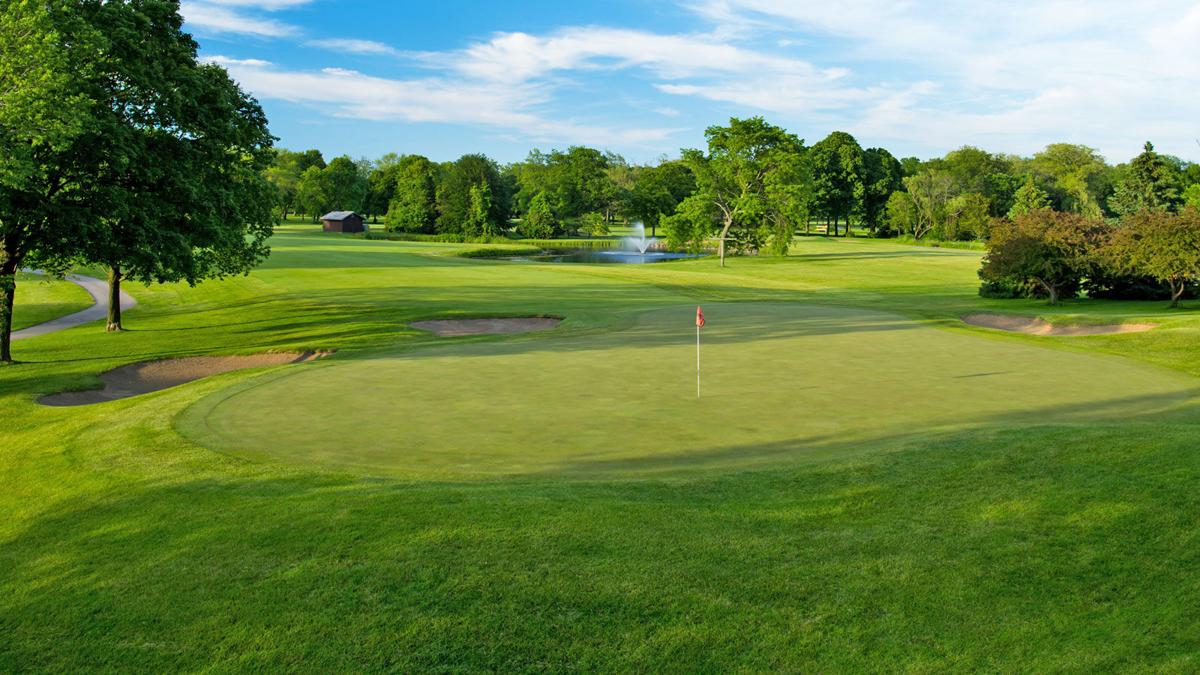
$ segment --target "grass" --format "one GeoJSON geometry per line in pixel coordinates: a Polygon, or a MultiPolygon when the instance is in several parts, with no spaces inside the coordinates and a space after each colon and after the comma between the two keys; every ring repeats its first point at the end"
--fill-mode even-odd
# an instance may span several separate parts
{"type": "Polygon", "coordinates": [[[0,671],[31,670],[514,670],[1097,671],[1192,672],[1200,665],[1200,596],[1195,395],[1200,314],[1159,303],[1074,301],[1056,307],[976,296],[977,252],[920,248],[872,240],[804,238],[788,259],[697,260],[656,266],[518,264],[457,257],[469,245],[365,241],[288,226],[276,237],[272,259],[249,277],[198,286],[129,287],[139,300],[123,335],[86,327],[18,343],[19,366],[0,370],[0,485],[0,671]],[[220,376],[146,396],[77,410],[42,408],[31,401],[38,393],[95,385],[95,374],[122,363],[171,355],[336,348],[333,358],[313,364],[220,376]],[[1026,312],[1057,320],[1135,320],[1161,324],[1148,334],[1039,339],[964,327],[956,317],[974,311],[1026,312]],[[412,319],[501,314],[567,316],[559,330],[545,335],[441,339],[405,327],[412,319]],[[691,386],[691,311],[706,307],[707,397],[697,404],[691,386]],[[246,437],[236,448],[204,434],[231,429],[246,437]]]}
{"type": "Polygon", "coordinates": [[[92,298],[85,290],[68,281],[48,278],[42,275],[20,272],[17,276],[17,291],[14,308],[13,321],[13,329],[18,330],[45,322],[60,316],[82,310],[92,305],[92,298]]]}

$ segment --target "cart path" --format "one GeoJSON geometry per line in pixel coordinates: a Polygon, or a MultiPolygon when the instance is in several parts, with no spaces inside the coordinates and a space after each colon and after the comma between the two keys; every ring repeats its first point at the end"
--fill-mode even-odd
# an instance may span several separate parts
{"type": "MultiPolygon", "coordinates": [[[[14,332],[12,336],[13,341],[41,336],[107,318],[108,306],[108,286],[106,281],[86,276],[70,274],[64,277],[86,290],[93,298],[94,304],[89,308],[14,332]]],[[[124,291],[120,291],[120,299],[122,311],[132,308],[137,304],[136,300],[124,291]]]]}

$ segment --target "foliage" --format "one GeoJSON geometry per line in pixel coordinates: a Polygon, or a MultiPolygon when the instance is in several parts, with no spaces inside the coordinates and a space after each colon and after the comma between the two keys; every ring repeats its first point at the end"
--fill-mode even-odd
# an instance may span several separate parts
{"type": "Polygon", "coordinates": [[[298,152],[277,148],[271,164],[263,173],[276,189],[276,197],[281,209],[281,215],[285,217],[292,212],[297,205],[301,178],[307,169],[314,166],[321,170],[327,166],[319,150],[314,149],[298,152]]]}
{"type": "Polygon", "coordinates": [[[496,163],[486,156],[479,154],[467,154],[452,163],[442,165],[437,181],[436,198],[438,213],[435,226],[439,233],[459,233],[471,236],[487,231],[499,232],[506,228],[510,209],[510,195],[496,163]],[[481,221],[479,213],[472,213],[472,207],[482,203],[484,195],[481,184],[486,184],[487,210],[486,216],[481,221]],[[472,197],[472,188],[478,193],[472,197]]]}
{"type": "Polygon", "coordinates": [[[103,113],[106,101],[96,98],[96,89],[90,85],[103,77],[98,69],[104,36],[69,0],[8,0],[0,13],[0,364],[11,362],[11,328],[16,289],[16,273],[31,257],[38,258],[38,265],[61,271],[83,246],[102,215],[102,207],[89,192],[90,177],[100,159],[88,146],[103,142],[93,121],[103,113]]]}
{"type": "Polygon", "coordinates": [[[947,220],[947,207],[954,194],[954,179],[947,171],[926,168],[916,175],[903,179],[904,185],[911,199],[915,216],[910,233],[918,240],[932,233],[935,237],[944,232],[947,220]]]}
{"type": "Polygon", "coordinates": [[[1148,210],[1137,213],[1122,221],[1121,227],[1115,229],[1108,246],[1109,254],[1119,269],[1132,274],[1150,277],[1169,285],[1171,292],[1171,307],[1177,307],[1189,283],[1200,277],[1200,210],[1188,206],[1176,215],[1162,210],[1148,210]]]}
{"type": "Polygon", "coordinates": [[[435,181],[436,166],[426,158],[418,155],[409,155],[399,159],[393,170],[395,183],[385,219],[386,228],[391,231],[432,233],[437,216],[436,187],[435,181]]]}
{"type": "MultiPolygon", "coordinates": [[[[808,156],[813,171],[813,212],[830,220],[836,237],[839,220],[845,222],[847,236],[849,232],[849,219],[852,214],[862,210],[867,187],[864,182],[866,170],[863,150],[854,137],[845,132],[835,131],[809,149],[808,156]]],[[[881,155],[878,159],[882,166],[887,164],[886,160],[881,155]]],[[[880,173],[888,173],[881,165],[880,173]]],[[[886,182],[888,178],[876,177],[886,182]]]]}
{"type": "Polygon", "coordinates": [[[724,265],[727,237],[735,225],[755,230],[767,222],[772,206],[767,195],[767,177],[772,171],[779,170],[796,155],[804,153],[803,141],[783,129],[769,124],[760,117],[745,119],[731,118],[728,127],[710,126],[705,133],[708,144],[708,153],[693,149],[683,151],[683,160],[695,176],[697,189],[693,197],[681,202],[677,210],[680,219],[672,221],[676,240],[692,242],[687,245],[694,248],[702,245],[699,238],[707,234],[708,207],[701,207],[698,202],[706,202],[714,208],[720,223],[718,242],[721,264],[724,265]]]}
{"type": "Polygon", "coordinates": [[[1089,257],[1095,246],[1095,235],[1103,224],[1076,214],[1043,209],[1008,220],[996,221],[988,243],[988,251],[979,274],[985,282],[1015,285],[1032,283],[1038,285],[1046,294],[1051,304],[1076,292],[1091,261],[1089,257]]]}
{"type": "Polygon", "coordinates": [[[1196,208],[1200,208],[1200,182],[1189,186],[1182,194],[1182,199],[1185,206],[1190,206],[1196,208]]]}
{"type": "Polygon", "coordinates": [[[518,227],[518,232],[523,238],[538,239],[551,239],[561,232],[561,223],[556,217],[544,193],[538,193],[531,201],[527,210],[518,227]]]}
{"type": "Polygon", "coordinates": [[[983,195],[989,202],[989,214],[993,216],[1002,216],[1008,210],[1018,183],[1012,173],[1012,167],[1009,161],[1002,157],[971,146],[965,146],[947,154],[944,158],[931,161],[923,168],[944,171],[954,179],[956,195],[973,193],[983,195]]]}
{"type": "Polygon", "coordinates": [[[609,220],[619,205],[622,188],[617,185],[614,177],[619,177],[626,183],[626,166],[623,158],[584,146],[571,146],[565,151],[552,150],[549,154],[533,150],[524,162],[512,167],[508,171],[514,175],[517,187],[515,199],[518,211],[523,214],[537,194],[544,194],[552,210],[562,218],[577,218],[590,211],[604,212],[609,220]]]}
{"type": "Polygon", "coordinates": [[[1014,219],[1020,216],[1044,209],[1050,208],[1049,196],[1035,184],[1032,176],[1027,176],[1025,182],[1015,193],[1012,205],[1006,214],[1009,219],[1014,219]]]}
{"type": "Polygon", "coordinates": [[[986,239],[992,218],[989,209],[989,202],[986,196],[976,193],[968,193],[955,196],[946,204],[946,221],[939,238],[950,241],[958,241],[986,239]]]}
{"type": "Polygon", "coordinates": [[[889,196],[885,209],[884,223],[887,230],[900,234],[914,235],[918,228],[918,214],[916,205],[909,193],[902,191],[896,191],[889,196]]]}
{"type": "Polygon", "coordinates": [[[598,212],[591,212],[583,215],[580,220],[583,229],[589,236],[598,237],[610,235],[610,227],[604,215],[598,212]]]}
{"type": "Polygon", "coordinates": [[[696,194],[682,201],[673,215],[663,219],[662,224],[667,236],[667,244],[671,249],[697,253],[704,251],[708,240],[720,225],[718,207],[704,194],[696,194]]]}
{"type": "Polygon", "coordinates": [[[486,182],[481,182],[469,188],[469,205],[467,219],[463,229],[465,234],[472,236],[492,237],[499,234],[499,229],[490,215],[492,207],[492,199],[490,185],[486,182]]]}
{"type": "Polygon", "coordinates": [[[901,164],[887,150],[880,148],[869,148],[863,152],[863,193],[861,211],[862,220],[873,233],[883,224],[888,201],[893,193],[902,187],[903,171],[901,164]]]}
{"type": "Polygon", "coordinates": [[[635,173],[633,185],[628,194],[628,213],[632,218],[642,221],[645,227],[649,228],[652,236],[656,236],[658,227],[662,219],[674,213],[679,203],[692,194],[696,187],[695,178],[690,169],[682,162],[665,162],[657,166],[643,168],[635,173]]]}
{"type": "Polygon", "coordinates": [[[1063,143],[1053,143],[1035,155],[1029,163],[1030,171],[1052,187],[1053,196],[1048,195],[1053,206],[1058,210],[1074,212],[1092,218],[1103,217],[1102,207],[1111,192],[1112,171],[1096,150],[1087,146],[1063,143]]]}
{"type": "Polygon", "coordinates": [[[1109,208],[1119,216],[1128,216],[1147,210],[1174,210],[1179,204],[1179,189],[1177,172],[1162,156],[1155,152],[1153,144],[1146,141],[1143,152],[1131,161],[1128,167],[1120,176],[1108,201],[1109,208]]]}

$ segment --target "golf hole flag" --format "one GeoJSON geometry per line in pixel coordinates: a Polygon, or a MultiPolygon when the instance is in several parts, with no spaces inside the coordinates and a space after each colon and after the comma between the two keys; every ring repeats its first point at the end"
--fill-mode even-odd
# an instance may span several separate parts
{"type": "Polygon", "coordinates": [[[697,398],[700,399],[700,387],[701,383],[700,372],[700,330],[705,324],[705,319],[701,307],[697,305],[695,322],[696,326],[696,344],[697,384],[697,398]]]}

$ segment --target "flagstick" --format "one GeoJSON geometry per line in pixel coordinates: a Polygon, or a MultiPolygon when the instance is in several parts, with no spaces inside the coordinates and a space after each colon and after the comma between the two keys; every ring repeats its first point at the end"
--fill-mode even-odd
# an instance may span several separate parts
{"type": "Polygon", "coordinates": [[[700,326],[697,324],[696,331],[697,341],[696,345],[697,349],[696,351],[697,359],[697,399],[700,399],[701,387],[700,355],[700,326]]]}

